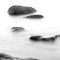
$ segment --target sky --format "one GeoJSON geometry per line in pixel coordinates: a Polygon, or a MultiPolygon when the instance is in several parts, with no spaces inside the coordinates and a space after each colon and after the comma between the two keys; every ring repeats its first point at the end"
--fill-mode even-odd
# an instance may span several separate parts
{"type": "Polygon", "coordinates": [[[0,52],[5,52],[11,54],[13,56],[17,56],[25,58],[26,57],[33,57],[40,58],[42,60],[60,60],[60,48],[59,44],[60,46],[60,41],[59,41],[60,39],[57,39],[57,40],[54,44],[48,43],[39,42],[41,43],[35,43],[30,41],[29,38],[31,35],[36,35],[51,36],[56,34],[60,34],[60,27],[59,29],[60,25],[60,1],[58,0],[1,0],[0,3],[0,52]],[[13,17],[9,16],[8,12],[7,12],[9,8],[10,7],[14,5],[16,5],[29,6],[34,8],[38,11],[37,12],[33,14],[39,14],[44,16],[44,18],[42,19],[38,19],[36,20],[32,19],[32,20],[24,18],[22,18],[26,16],[21,16],[13,17]],[[20,33],[15,33],[11,32],[11,28],[13,27],[24,27],[25,31],[19,32],[20,33]]]}

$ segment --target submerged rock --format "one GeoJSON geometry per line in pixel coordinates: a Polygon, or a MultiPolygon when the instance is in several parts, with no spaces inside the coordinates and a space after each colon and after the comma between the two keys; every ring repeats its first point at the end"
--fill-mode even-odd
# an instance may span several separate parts
{"type": "Polygon", "coordinates": [[[15,6],[11,6],[8,10],[8,14],[11,15],[24,15],[36,12],[36,9],[35,9],[31,7],[23,6],[13,5],[15,6]]]}
{"type": "Polygon", "coordinates": [[[12,31],[15,32],[20,32],[26,30],[22,27],[12,27],[12,31]]]}

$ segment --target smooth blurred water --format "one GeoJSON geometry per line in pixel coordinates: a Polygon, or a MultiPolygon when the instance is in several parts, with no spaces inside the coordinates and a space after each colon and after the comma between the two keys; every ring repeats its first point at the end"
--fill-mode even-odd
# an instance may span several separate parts
{"type": "Polygon", "coordinates": [[[42,35],[48,37],[48,36],[52,36],[58,34],[60,34],[60,5],[59,0],[4,0],[6,1],[2,0],[0,2],[0,52],[2,52],[10,54],[10,55],[24,58],[29,57],[33,57],[40,58],[42,60],[60,60],[60,38],[59,38],[53,43],[47,42],[49,43],[45,42],[41,42],[35,43],[37,42],[31,42],[29,39],[30,36],[33,35],[42,35]],[[38,10],[37,11],[35,14],[41,14],[45,17],[44,18],[40,20],[41,19],[36,20],[33,20],[22,18],[26,16],[22,16],[14,17],[9,16],[7,12],[10,6],[13,6],[11,5],[16,5],[29,6],[33,7],[38,10]],[[26,30],[18,33],[15,33],[11,32],[11,28],[15,26],[17,27],[21,26],[19,27],[24,27],[25,29],[26,30]]]}

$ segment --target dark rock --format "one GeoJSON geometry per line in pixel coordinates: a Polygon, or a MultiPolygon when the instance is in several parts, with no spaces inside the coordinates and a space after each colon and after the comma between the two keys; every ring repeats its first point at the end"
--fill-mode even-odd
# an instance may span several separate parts
{"type": "Polygon", "coordinates": [[[13,5],[15,6],[11,6],[8,10],[8,14],[11,15],[15,15],[13,16],[20,15],[24,15],[36,12],[36,10],[35,9],[31,7],[23,6],[13,5]]]}
{"type": "Polygon", "coordinates": [[[24,31],[24,28],[22,27],[12,27],[12,31],[15,32],[19,32],[24,31]]]}
{"type": "Polygon", "coordinates": [[[35,42],[36,40],[36,42],[39,41],[40,41],[41,36],[32,36],[29,38],[30,40],[35,42]]]}
{"type": "Polygon", "coordinates": [[[24,18],[35,19],[40,19],[44,17],[43,15],[30,15],[24,18]]]}
{"type": "Polygon", "coordinates": [[[29,38],[31,41],[38,42],[40,41],[45,42],[51,42],[55,41],[56,38],[54,37],[49,37],[45,38],[41,36],[32,36],[29,38]]]}
{"type": "Polygon", "coordinates": [[[48,38],[41,38],[41,41],[46,41],[44,42],[51,40],[48,38]]]}
{"type": "Polygon", "coordinates": [[[51,40],[51,42],[55,41],[55,37],[50,37],[46,38],[41,38],[41,41],[50,42],[51,40]]]}
{"type": "Polygon", "coordinates": [[[12,59],[12,57],[7,54],[3,53],[0,53],[0,59],[12,59]]]}

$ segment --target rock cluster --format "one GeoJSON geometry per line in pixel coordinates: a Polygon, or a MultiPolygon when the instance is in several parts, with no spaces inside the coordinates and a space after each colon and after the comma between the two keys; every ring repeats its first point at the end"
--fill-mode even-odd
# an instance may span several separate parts
{"type": "MultiPolygon", "coordinates": [[[[18,16],[21,15],[19,16],[24,15],[31,14],[37,12],[37,10],[36,9],[32,7],[25,6],[13,5],[15,6],[11,6],[8,10],[8,14],[12,16],[18,16]]],[[[33,15],[29,15],[24,18],[28,19],[40,19],[44,17],[43,15],[35,14],[33,15]]]]}

